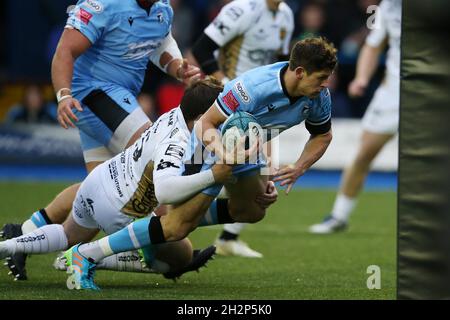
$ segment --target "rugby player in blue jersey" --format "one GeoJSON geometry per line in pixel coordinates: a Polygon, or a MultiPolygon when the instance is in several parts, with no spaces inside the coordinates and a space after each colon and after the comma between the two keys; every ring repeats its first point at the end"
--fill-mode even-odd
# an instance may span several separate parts
{"type": "MultiPolygon", "coordinates": [[[[109,159],[132,144],[152,123],[139,106],[136,98],[142,86],[147,66],[150,61],[166,73],[186,83],[197,80],[201,71],[196,67],[189,65],[183,58],[175,40],[171,34],[173,11],[168,0],[80,0],[70,12],[65,29],[58,44],[52,65],[52,80],[58,102],[58,122],[65,128],[78,126],[83,153],[88,173],[101,163],[109,159]]],[[[29,232],[47,224],[63,222],[70,212],[79,184],[75,184],[64,190],[45,208],[37,211],[22,225],[8,224],[2,229],[3,237],[8,238],[29,232]]],[[[15,255],[8,260],[8,266],[16,279],[26,279],[25,263],[26,255],[15,255]]]]}

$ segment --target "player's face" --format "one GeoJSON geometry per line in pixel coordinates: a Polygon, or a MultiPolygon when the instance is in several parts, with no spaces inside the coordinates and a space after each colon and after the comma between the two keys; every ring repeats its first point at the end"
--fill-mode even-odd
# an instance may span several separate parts
{"type": "Polygon", "coordinates": [[[322,90],[328,86],[329,78],[332,72],[330,71],[317,71],[309,74],[305,71],[302,80],[301,78],[300,87],[303,95],[312,98],[314,98],[318,96],[322,90]]]}

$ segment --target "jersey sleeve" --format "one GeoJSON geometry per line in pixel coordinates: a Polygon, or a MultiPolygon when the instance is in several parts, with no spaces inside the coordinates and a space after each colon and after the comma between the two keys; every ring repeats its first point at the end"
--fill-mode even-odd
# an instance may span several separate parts
{"type": "Polygon", "coordinates": [[[204,30],[205,34],[221,47],[223,46],[237,36],[242,35],[251,25],[255,15],[247,1],[232,1],[232,2],[224,6],[211,24],[204,30]]]}
{"type": "Polygon", "coordinates": [[[250,81],[248,77],[239,77],[235,79],[228,82],[225,86],[223,91],[221,92],[216,100],[216,103],[219,109],[224,116],[228,117],[232,114],[237,111],[243,111],[251,113],[257,108],[259,101],[263,98],[261,94],[257,94],[256,90],[250,81]]]}
{"type": "Polygon", "coordinates": [[[372,47],[379,47],[387,37],[387,31],[385,19],[384,17],[386,13],[386,4],[383,0],[379,6],[375,13],[375,19],[374,23],[373,28],[367,37],[365,41],[366,44],[372,47]]]}
{"type": "Polygon", "coordinates": [[[321,91],[320,96],[318,99],[318,105],[314,106],[312,110],[305,121],[306,129],[312,134],[323,134],[327,132],[331,129],[331,98],[329,90],[327,89],[321,91]]]}
{"type": "Polygon", "coordinates": [[[155,183],[159,180],[172,176],[181,176],[184,170],[184,166],[183,159],[185,155],[187,147],[187,141],[184,139],[165,139],[164,143],[159,144],[155,153],[154,163],[153,176],[155,183]]]}
{"type": "Polygon", "coordinates": [[[102,35],[108,24],[110,14],[108,8],[99,0],[80,0],[74,8],[70,12],[65,28],[73,28],[79,31],[88,38],[91,43],[95,43],[102,35]]]}

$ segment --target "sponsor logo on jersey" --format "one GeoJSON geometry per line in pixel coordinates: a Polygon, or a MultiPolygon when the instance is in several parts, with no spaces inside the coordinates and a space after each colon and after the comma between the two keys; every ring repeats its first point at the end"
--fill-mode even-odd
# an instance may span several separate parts
{"type": "MultiPolygon", "coordinates": [[[[117,165],[115,161],[112,161],[108,166],[111,180],[114,182],[114,185],[119,196],[119,197],[123,197],[123,193],[121,189],[119,179],[118,180],[119,173],[117,167],[117,165]]],[[[83,200],[82,198],[82,202],[84,202],[83,200]]]]}
{"type": "Polygon", "coordinates": [[[82,8],[80,8],[77,14],[77,18],[83,22],[84,24],[88,25],[93,15],[87,11],[82,8]]]}
{"type": "Polygon", "coordinates": [[[310,107],[309,105],[305,105],[302,111],[303,116],[307,116],[310,112],[310,107]]]}
{"type": "Polygon", "coordinates": [[[164,21],[164,16],[162,12],[158,12],[157,15],[157,19],[159,23],[163,23],[164,21]]]}
{"type": "Polygon", "coordinates": [[[239,102],[235,97],[232,90],[230,90],[226,95],[222,97],[222,101],[224,102],[226,106],[234,112],[238,108],[239,104],[239,102]]]}
{"type": "Polygon", "coordinates": [[[124,59],[133,60],[138,60],[146,57],[150,55],[153,51],[161,46],[162,40],[150,40],[146,41],[137,43],[132,43],[128,45],[128,50],[123,56],[124,59]]]}
{"type": "Polygon", "coordinates": [[[172,162],[168,161],[163,161],[165,160],[161,159],[160,162],[157,167],[157,171],[166,169],[171,167],[176,168],[180,168],[180,167],[176,165],[172,162]]]}
{"type": "Polygon", "coordinates": [[[95,11],[97,13],[101,13],[103,10],[103,6],[99,1],[91,0],[86,0],[83,4],[95,11]]]}
{"type": "Polygon", "coordinates": [[[171,111],[169,115],[169,117],[168,126],[172,126],[174,122],[174,117],[175,109],[171,111]]]}
{"type": "Polygon", "coordinates": [[[271,104],[270,104],[266,107],[268,108],[268,112],[270,112],[274,110],[275,109],[275,105],[271,104]]]}
{"type": "Polygon", "coordinates": [[[179,130],[180,129],[176,128],[172,130],[169,137],[172,138],[175,134],[179,132],[179,130]]]}
{"type": "Polygon", "coordinates": [[[128,21],[130,25],[130,27],[133,25],[134,19],[133,17],[129,17],[128,20],[128,21]]]}
{"type": "Polygon", "coordinates": [[[225,35],[227,31],[231,30],[230,29],[229,27],[225,25],[222,21],[216,18],[213,22],[213,25],[219,30],[222,35],[225,35]]]}
{"type": "Polygon", "coordinates": [[[183,148],[180,146],[174,144],[170,144],[166,150],[165,155],[172,156],[180,160],[183,158],[184,154],[184,148],[183,148]]]}
{"type": "Polygon", "coordinates": [[[236,21],[237,20],[242,16],[244,12],[243,9],[235,6],[227,9],[225,13],[232,21],[236,21]]]}
{"type": "Polygon", "coordinates": [[[241,81],[238,81],[234,86],[236,90],[241,98],[241,99],[245,104],[249,104],[251,101],[251,99],[244,85],[241,81]]]}

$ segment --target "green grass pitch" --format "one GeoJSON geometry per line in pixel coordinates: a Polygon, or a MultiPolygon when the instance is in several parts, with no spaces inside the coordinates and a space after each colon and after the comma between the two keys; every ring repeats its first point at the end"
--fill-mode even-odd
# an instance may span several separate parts
{"type": "MultiPolygon", "coordinates": [[[[51,266],[55,254],[31,256],[27,266],[29,280],[14,282],[4,266],[0,265],[0,299],[191,299],[195,300],[210,299],[395,299],[396,281],[396,192],[365,192],[360,198],[348,232],[324,236],[307,234],[307,227],[321,219],[330,208],[334,199],[334,191],[321,189],[297,189],[287,196],[280,192],[279,201],[271,208],[263,221],[244,230],[242,239],[264,254],[264,259],[226,258],[218,257],[199,273],[189,273],[175,283],[158,275],[102,271],[97,271],[96,282],[103,289],[98,293],[70,291],[65,287],[66,273],[54,270],[51,266]],[[369,290],[366,285],[368,276],[367,267],[371,265],[378,265],[381,269],[381,289],[369,290]]],[[[53,183],[11,183],[1,182],[0,187],[0,225],[9,222],[22,222],[33,211],[46,205],[66,185],[53,183]]],[[[195,247],[204,247],[210,244],[220,231],[219,227],[198,228],[190,237],[195,247]]]]}

